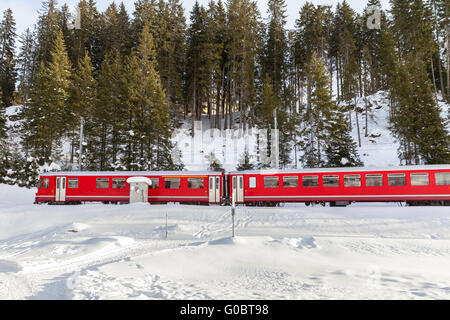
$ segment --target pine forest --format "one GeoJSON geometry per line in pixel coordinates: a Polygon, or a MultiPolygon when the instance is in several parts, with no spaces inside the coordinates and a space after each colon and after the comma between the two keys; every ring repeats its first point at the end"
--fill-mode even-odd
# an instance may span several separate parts
{"type": "MultiPolygon", "coordinates": [[[[313,1],[300,5],[295,15],[295,28],[287,28],[288,13],[285,0],[267,0],[267,18],[263,18],[255,0],[212,0],[206,5],[195,3],[190,12],[185,12],[180,0],[135,0],[133,12],[128,12],[124,4],[112,2],[104,12],[99,11],[94,0],[80,0],[77,6],[78,16],[66,5],[53,0],[43,0],[37,21],[22,34],[17,34],[14,13],[9,9],[4,12],[0,23],[0,182],[30,187],[35,185],[39,172],[45,170],[77,170],[80,161],[83,170],[104,171],[184,170],[185,164],[172,156],[174,148],[181,149],[171,138],[175,129],[185,128],[193,135],[196,122],[202,121],[220,132],[231,130],[279,129],[279,168],[364,166],[359,150],[362,138],[369,136],[370,119],[376,108],[368,97],[383,91],[388,101],[390,133],[398,143],[398,165],[450,164],[449,112],[441,107],[450,105],[449,0],[390,0],[390,8],[382,8],[379,0],[369,0],[364,11],[358,14],[345,0],[333,6],[317,5],[313,1]],[[369,24],[374,17],[374,6],[379,7],[379,26],[374,28],[369,24]],[[12,116],[7,112],[11,106],[20,106],[19,111],[12,116]],[[80,125],[85,137],[80,145],[80,125]]],[[[237,170],[264,168],[264,164],[254,152],[247,151],[241,155],[237,170]]],[[[220,170],[222,165],[213,154],[207,154],[210,170],[220,170]]]]}

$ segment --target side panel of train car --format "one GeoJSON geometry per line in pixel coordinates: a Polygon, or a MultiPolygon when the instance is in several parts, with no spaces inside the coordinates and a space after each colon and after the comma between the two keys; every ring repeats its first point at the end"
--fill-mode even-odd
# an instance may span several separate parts
{"type": "Polygon", "coordinates": [[[129,173],[102,173],[82,173],[70,172],[66,173],[53,173],[41,175],[36,199],[36,203],[75,203],[91,201],[112,202],[130,202],[130,185],[126,180],[131,177],[144,177],[150,179],[152,183],[148,187],[148,202],[155,203],[179,202],[184,203],[222,203],[224,185],[223,187],[224,175],[220,172],[199,173],[193,172],[188,174],[172,173],[153,173],[147,172],[141,173],[137,172],[129,173]]]}
{"type": "Polygon", "coordinates": [[[369,202],[378,201],[408,201],[412,204],[436,203],[450,205],[450,166],[424,166],[415,168],[409,167],[400,167],[391,169],[375,170],[358,168],[352,169],[313,169],[298,171],[283,171],[275,173],[260,171],[235,172],[230,174],[229,181],[229,188],[236,198],[236,203],[263,204],[285,202],[327,202],[331,203],[361,201],[369,202]]]}

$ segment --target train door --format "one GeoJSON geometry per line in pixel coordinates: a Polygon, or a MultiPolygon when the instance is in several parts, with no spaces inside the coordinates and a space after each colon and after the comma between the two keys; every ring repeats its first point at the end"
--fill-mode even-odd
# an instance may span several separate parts
{"type": "Polygon", "coordinates": [[[220,176],[210,176],[209,179],[209,202],[212,203],[220,203],[220,176]]]}
{"type": "Polygon", "coordinates": [[[130,203],[143,203],[148,202],[148,184],[143,182],[131,182],[130,185],[130,203]]]}
{"type": "Polygon", "coordinates": [[[243,203],[244,201],[244,181],[243,176],[233,176],[232,181],[232,190],[236,197],[236,203],[243,203]]]}
{"type": "Polygon", "coordinates": [[[66,199],[66,177],[56,177],[56,189],[55,200],[58,202],[64,202],[66,199]]]}

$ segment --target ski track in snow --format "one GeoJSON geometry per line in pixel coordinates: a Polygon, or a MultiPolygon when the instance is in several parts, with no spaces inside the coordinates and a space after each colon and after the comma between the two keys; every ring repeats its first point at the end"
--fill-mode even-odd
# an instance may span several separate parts
{"type": "Polygon", "coordinates": [[[357,204],[346,208],[308,207],[298,204],[288,204],[284,207],[262,208],[237,207],[235,221],[237,237],[231,238],[231,213],[229,207],[216,206],[206,207],[175,205],[121,206],[94,204],[79,206],[61,206],[31,205],[35,191],[0,185],[0,299],[450,299],[450,211],[444,207],[401,207],[397,204],[357,204]],[[168,213],[168,239],[165,238],[165,217],[168,213]]]}

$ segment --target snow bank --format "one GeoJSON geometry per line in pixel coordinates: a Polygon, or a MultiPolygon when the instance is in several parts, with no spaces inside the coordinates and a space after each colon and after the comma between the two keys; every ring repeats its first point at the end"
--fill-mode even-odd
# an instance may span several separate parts
{"type": "Polygon", "coordinates": [[[128,184],[135,183],[145,183],[149,185],[150,187],[152,184],[152,183],[151,179],[144,177],[131,177],[126,180],[128,184]]]}
{"type": "Polygon", "coordinates": [[[0,185],[0,299],[311,299],[450,299],[450,213],[447,207],[401,207],[396,204],[358,204],[346,208],[308,207],[298,204],[291,204],[278,208],[249,208],[240,206],[236,208],[236,238],[231,238],[231,212],[229,207],[215,206],[158,205],[142,206],[90,204],[78,206],[59,206],[33,205],[33,191],[9,186],[0,185]],[[166,240],[166,213],[168,236],[166,240]]]}

